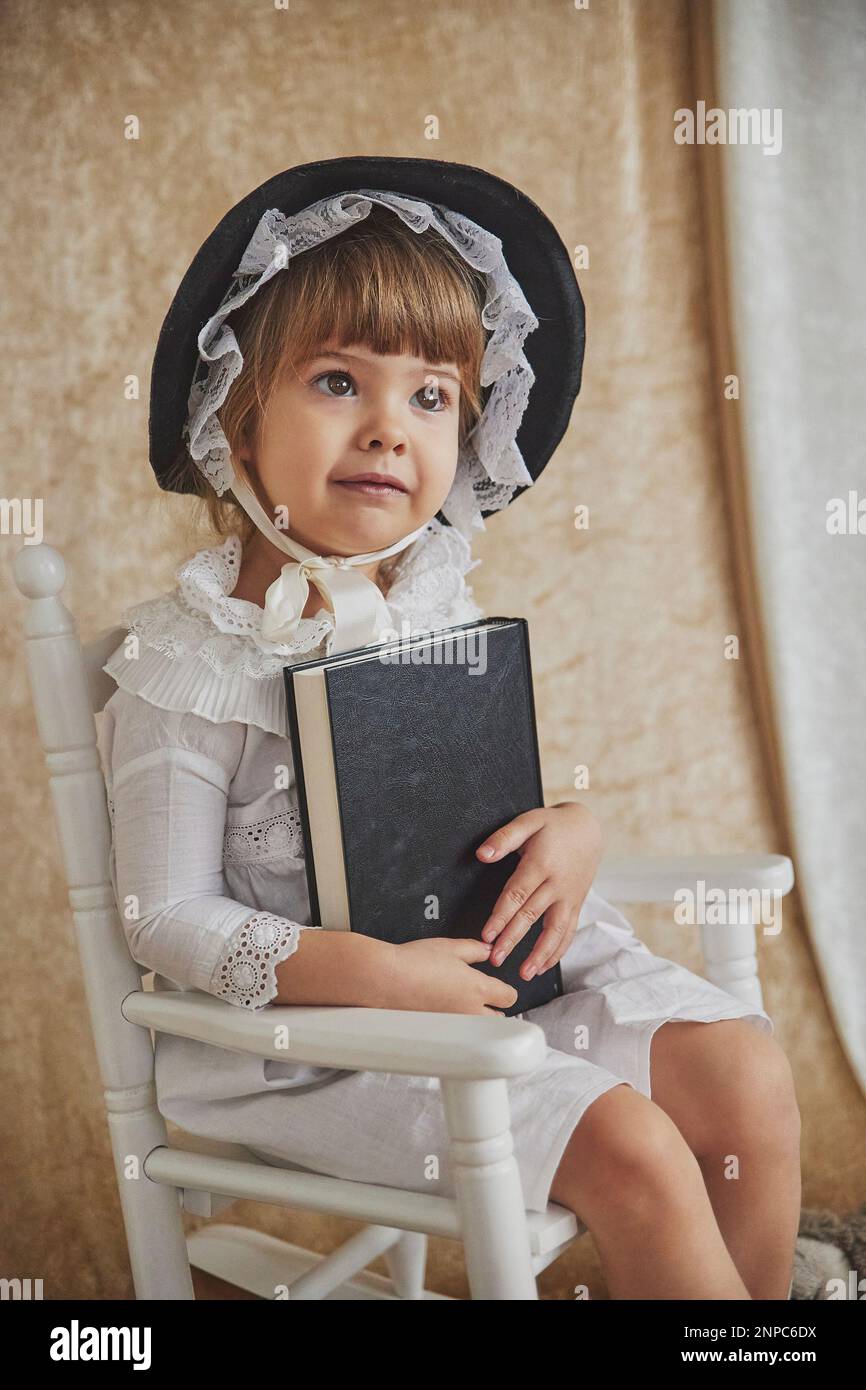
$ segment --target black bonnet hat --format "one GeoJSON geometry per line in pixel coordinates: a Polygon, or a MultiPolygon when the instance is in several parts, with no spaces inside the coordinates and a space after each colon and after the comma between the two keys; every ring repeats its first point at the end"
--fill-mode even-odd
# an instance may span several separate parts
{"type": "MultiPolygon", "coordinates": [[[[232,486],[227,444],[215,415],[243,361],[225,316],[297,254],[368,214],[372,201],[387,204],[418,232],[433,224],[487,280],[488,292],[483,321],[490,333],[481,382],[502,393],[499,411],[484,406],[492,432],[476,425],[462,486],[439,516],[465,531],[508,503],[538,478],[566,430],[580,385],[585,343],[585,310],[569,254],[549,218],[519,189],[485,170],[453,162],[416,158],[359,156],[320,161],[282,171],[252,191],[227,212],[196,253],[179,286],[161,328],[152,368],[149,425],[150,463],[162,488],[183,444],[219,494],[232,486]]],[[[189,484],[174,485],[177,491],[193,491],[189,484]]]]}

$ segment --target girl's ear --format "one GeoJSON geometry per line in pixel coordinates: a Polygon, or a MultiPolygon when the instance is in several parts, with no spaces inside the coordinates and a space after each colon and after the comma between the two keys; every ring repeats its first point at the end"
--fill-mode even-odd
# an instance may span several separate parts
{"type": "Polygon", "coordinates": [[[252,459],[250,449],[246,443],[239,450],[237,454],[234,458],[235,462],[246,477],[249,482],[255,477],[255,465],[252,459]]]}
{"type": "Polygon", "coordinates": [[[232,461],[240,477],[245,480],[259,498],[258,481],[255,466],[249,454],[249,449],[241,448],[237,454],[232,453],[232,461]]]}

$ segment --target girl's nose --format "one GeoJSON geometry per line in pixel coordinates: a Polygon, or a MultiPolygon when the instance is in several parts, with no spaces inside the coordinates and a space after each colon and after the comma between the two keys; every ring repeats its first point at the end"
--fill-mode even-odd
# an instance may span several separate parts
{"type": "Polygon", "coordinates": [[[405,433],[396,426],[384,426],[380,424],[375,427],[364,432],[360,441],[362,449],[366,450],[387,452],[392,451],[399,454],[405,451],[406,443],[405,433]]]}

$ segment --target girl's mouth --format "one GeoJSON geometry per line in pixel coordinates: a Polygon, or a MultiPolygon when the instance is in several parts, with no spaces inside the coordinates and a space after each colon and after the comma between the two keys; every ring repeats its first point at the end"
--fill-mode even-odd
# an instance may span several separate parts
{"type": "Polygon", "coordinates": [[[374,497],[401,497],[407,495],[405,491],[390,485],[377,483],[340,480],[337,484],[348,490],[374,497]]]}

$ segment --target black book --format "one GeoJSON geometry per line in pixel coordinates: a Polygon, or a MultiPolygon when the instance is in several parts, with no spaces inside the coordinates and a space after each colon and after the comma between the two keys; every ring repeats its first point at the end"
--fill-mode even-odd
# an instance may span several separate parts
{"type": "MultiPolygon", "coordinates": [[[[397,944],[424,937],[481,938],[481,933],[503,887],[521,861],[517,851],[487,865],[474,853],[486,837],[524,811],[544,805],[526,619],[496,617],[384,642],[284,668],[290,736],[296,776],[312,922],[328,929],[352,930],[397,944]]],[[[526,982],[518,972],[544,927],[544,917],[535,922],[499,967],[480,961],[474,967],[515,987],[519,998],[503,1013],[510,1017],[548,1002],[564,992],[559,963],[526,982]]]]}

